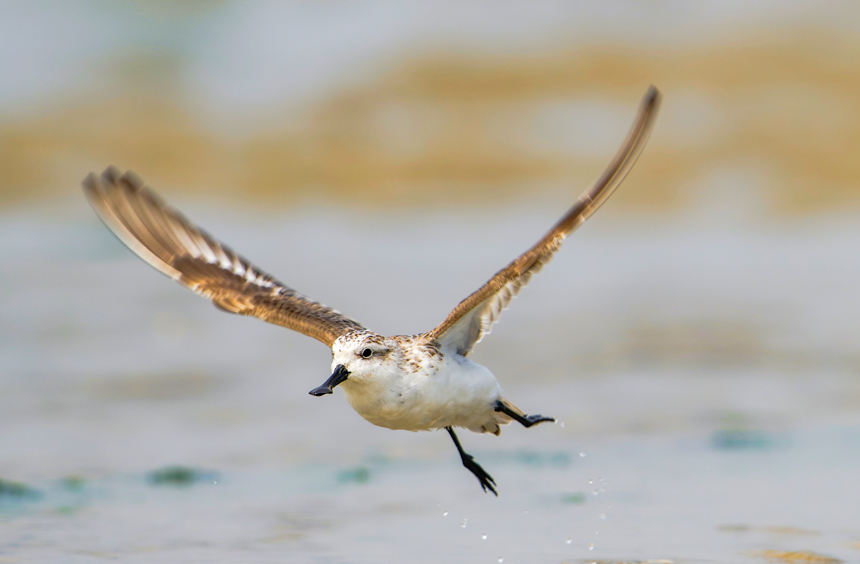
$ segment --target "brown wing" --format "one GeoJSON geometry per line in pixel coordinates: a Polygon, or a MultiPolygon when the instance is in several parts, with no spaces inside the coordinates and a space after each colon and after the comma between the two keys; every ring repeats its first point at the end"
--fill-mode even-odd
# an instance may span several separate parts
{"type": "Polygon", "coordinates": [[[296,292],[255,267],[248,261],[217,241],[166,204],[136,176],[131,171],[121,176],[118,170],[111,166],[100,177],[90,174],[83,182],[84,191],[90,203],[104,222],[122,242],[153,267],[214,303],[218,307],[229,312],[251,316],[298,331],[331,346],[338,337],[351,331],[364,329],[359,323],[296,292]]]}
{"type": "Polygon", "coordinates": [[[560,247],[565,237],[583,223],[608,199],[623,180],[636,161],[647,141],[653,127],[661,99],[660,92],[652,85],[643,99],[633,126],[621,148],[605,171],[591,187],[583,193],[573,206],[540,241],[496,274],[484,285],[460,303],[449,315],[443,323],[426,335],[441,343],[455,346],[459,354],[466,355],[488,333],[502,312],[525,285],[546,264],[560,247]]]}

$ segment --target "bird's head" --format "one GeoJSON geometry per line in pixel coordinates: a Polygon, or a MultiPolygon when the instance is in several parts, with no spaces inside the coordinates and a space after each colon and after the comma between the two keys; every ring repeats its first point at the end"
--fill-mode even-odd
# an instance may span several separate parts
{"type": "Polygon", "coordinates": [[[402,356],[400,345],[395,339],[383,337],[369,331],[354,331],[338,338],[332,345],[332,374],[324,384],[311,391],[311,395],[320,396],[332,393],[334,387],[344,383],[348,387],[358,386],[373,381],[380,381],[397,373],[399,363],[402,356]]]}

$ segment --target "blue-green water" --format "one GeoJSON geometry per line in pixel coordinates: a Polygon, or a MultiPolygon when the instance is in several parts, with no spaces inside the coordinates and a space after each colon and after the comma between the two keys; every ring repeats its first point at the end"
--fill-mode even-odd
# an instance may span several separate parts
{"type": "MultiPolygon", "coordinates": [[[[505,428],[500,438],[460,433],[464,446],[497,480],[501,497],[487,496],[459,461],[447,434],[394,432],[371,426],[352,412],[341,394],[319,399],[306,394],[328,376],[330,352],[311,339],[253,320],[224,314],[146,266],[117,243],[77,198],[63,209],[7,211],[0,222],[0,478],[28,485],[34,495],[0,494],[0,557],[6,561],[91,562],[113,559],[125,562],[388,562],[393,561],[558,562],[667,559],[676,562],[764,562],[762,550],[805,550],[848,561],[860,559],[860,523],[854,501],[860,493],[860,371],[856,256],[860,235],[852,217],[787,226],[744,223],[709,232],[679,219],[657,228],[607,214],[570,239],[555,261],[526,289],[474,355],[500,378],[508,397],[528,411],[556,415],[559,424],[505,428]],[[177,466],[192,470],[160,481],[151,473],[177,466]]],[[[402,215],[394,210],[365,211],[358,222],[344,209],[309,208],[286,214],[207,208],[196,202],[179,202],[190,216],[294,288],[335,306],[382,333],[413,333],[431,328],[450,308],[542,232],[555,215],[550,209],[444,211],[402,215]]]]}
{"type": "Polygon", "coordinates": [[[138,2],[5,2],[0,13],[0,100],[2,201],[31,202],[0,213],[0,562],[488,562],[765,562],[779,551],[860,562],[860,292],[860,230],[856,211],[774,219],[773,209],[810,214],[809,204],[853,205],[851,155],[856,6],[849,3],[590,3],[348,3],[138,2]],[[556,425],[505,428],[501,438],[460,432],[462,443],[498,481],[499,499],[483,493],[444,433],[390,432],[361,421],[339,393],[320,399],[306,394],[328,376],[330,352],[316,341],[252,319],[228,316],[156,273],[116,242],[88,208],[77,187],[86,172],[113,164],[135,168],[195,220],[289,285],[387,334],[420,332],[437,325],[453,306],[541,235],[579,191],[545,178],[552,164],[609,157],[627,128],[639,90],[621,96],[618,84],[655,81],[667,94],[655,135],[629,182],[526,289],[473,356],[496,373],[510,399],[527,411],[559,417],[556,425]],[[430,211],[389,209],[351,174],[379,166],[364,182],[396,180],[404,169],[463,168],[452,184],[466,191],[486,160],[523,157],[548,158],[528,182],[500,175],[477,187],[471,208],[447,209],[434,173],[399,188],[430,211]],[[365,127],[354,147],[371,144],[391,159],[320,171],[298,183],[277,162],[306,154],[276,139],[304,140],[338,166],[340,136],[365,127]],[[437,58],[449,72],[489,65],[460,104],[449,107],[446,76],[401,75],[437,58]],[[544,74],[580,60],[596,74],[584,84],[541,82],[537,91],[516,103],[541,52],[548,57],[544,74]],[[235,204],[250,187],[282,203],[337,200],[338,204],[270,209],[235,204]],[[361,111],[314,121],[354,95],[379,99],[361,111]],[[211,183],[218,195],[178,201],[170,190],[211,183]],[[313,192],[331,173],[349,180],[325,200],[313,192]],[[654,68],[630,67],[629,53],[653,52],[654,68]],[[448,162],[464,135],[476,153],[448,162]],[[649,201],[663,182],[680,202],[649,201]],[[410,83],[433,95],[411,107],[410,83]],[[428,143],[446,159],[414,160],[428,143]],[[708,84],[694,69],[739,82],[708,84]],[[531,181],[541,186],[539,204],[527,203],[531,181]],[[272,177],[248,178],[247,172],[261,165],[272,177]],[[795,54],[810,57],[791,75],[795,54]],[[774,69],[743,65],[748,56],[774,69]],[[492,73],[511,64],[523,74],[492,73]],[[450,127],[463,120],[479,129],[450,127]]]}

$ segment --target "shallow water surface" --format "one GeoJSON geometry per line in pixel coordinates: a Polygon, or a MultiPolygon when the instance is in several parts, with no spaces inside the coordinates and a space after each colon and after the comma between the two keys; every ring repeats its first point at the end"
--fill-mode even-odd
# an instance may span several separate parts
{"type": "MultiPolygon", "coordinates": [[[[331,353],[313,340],[255,320],[225,315],[141,263],[111,237],[79,200],[62,212],[19,212],[0,221],[0,309],[0,479],[0,557],[3,561],[326,562],[575,562],[584,561],[763,562],[794,550],[849,562],[860,560],[860,522],[855,501],[860,495],[860,394],[856,284],[860,236],[855,217],[787,226],[744,223],[708,231],[679,220],[658,229],[611,217],[590,223],[528,287],[474,354],[498,376],[510,399],[527,411],[555,415],[560,421],[529,429],[507,426],[500,438],[460,432],[464,447],[496,478],[501,497],[483,494],[473,476],[463,469],[447,434],[393,432],[362,422],[340,394],[316,399],[306,393],[327,378],[331,353]]],[[[380,333],[412,333],[432,328],[455,304],[542,233],[557,213],[538,209],[411,213],[367,212],[357,223],[343,210],[309,208],[286,214],[246,216],[182,204],[190,216],[292,287],[345,311],[380,333]]]]}

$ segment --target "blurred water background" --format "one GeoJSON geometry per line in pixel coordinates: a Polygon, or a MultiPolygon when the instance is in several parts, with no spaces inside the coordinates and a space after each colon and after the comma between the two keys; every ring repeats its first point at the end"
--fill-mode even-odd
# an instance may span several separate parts
{"type": "Polygon", "coordinates": [[[860,72],[860,6],[850,2],[430,2],[137,2],[3,2],[0,9],[0,560],[4,562],[631,562],[860,562],[860,72]],[[650,144],[619,192],[530,285],[473,355],[502,381],[507,396],[528,412],[556,415],[557,425],[505,428],[501,438],[461,433],[461,440],[499,483],[499,499],[483,494],[444,433],[390,432],[362,421],[340,394],[320,399],[306,395],[327,377],[331,352],[309,338],[251,319],[227,316],[143,264],[112,237],[88,207],[78,186],[85,175],[111,165],[134,170],[192,219],[286,283],[385,334],[417,333],[435,327],[455,304],[538,238],[604,168],[626,133],[640,98],[651,82],[665,93],[663,108],[650,144]]]}

